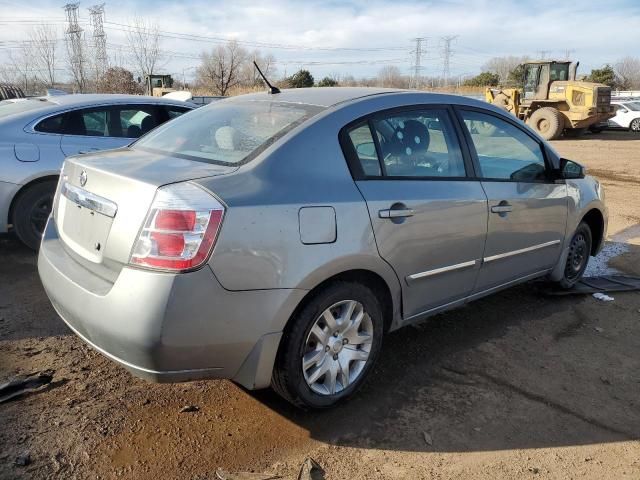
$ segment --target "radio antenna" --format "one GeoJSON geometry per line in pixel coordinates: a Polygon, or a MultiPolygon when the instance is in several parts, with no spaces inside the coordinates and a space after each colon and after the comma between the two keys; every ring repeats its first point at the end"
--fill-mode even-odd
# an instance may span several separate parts
{"type": "Polygon", "coordinates": [[[253,63],[258,72],[266,84],[269,88],[269,93],[272,94],[276,94],[281,93],[280,89],[279,89],[271,84],[261,70],[255,60],[254,59],[253,63]]]}

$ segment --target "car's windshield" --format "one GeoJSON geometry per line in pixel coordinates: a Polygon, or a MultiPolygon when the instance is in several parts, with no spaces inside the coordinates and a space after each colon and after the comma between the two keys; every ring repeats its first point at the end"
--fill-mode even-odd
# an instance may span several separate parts
{"type": "Polygon", "coordinates": [[[209,163],[238,165],[252,158],[294,127],[323,109],[309,105],[267,101],[248,101],[219,102],[192,112],[166,124],[140,139],[132,147],[184,157],[209,163]]]}
{"type": "Polygon", "coordinates": [[[6,117],[17,113],[21,113],[54,105],[53,103],[43,98],[34,98],[30,99],[23,99],[12,101],[6,101],[0,102],[0,118],[6,117]]]}

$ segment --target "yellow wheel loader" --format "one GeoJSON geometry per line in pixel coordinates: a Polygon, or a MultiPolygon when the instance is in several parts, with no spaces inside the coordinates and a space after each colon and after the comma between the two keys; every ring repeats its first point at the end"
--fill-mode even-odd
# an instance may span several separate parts
{"type": "Polygon", "coordinates": [[[522,86],[517,88],[487,88],[485,95],[487,101],[510,112],[536,130],[543,138],[550,140],[559,138],[564,132],[564,136],[579,136],[589,128],[595,129],[601,123],[614,116],[611,100],[611,88],[603,84],[575,80],[578,63],[566,61],[542,61],[524,63],[524,81],[522,86]]]}

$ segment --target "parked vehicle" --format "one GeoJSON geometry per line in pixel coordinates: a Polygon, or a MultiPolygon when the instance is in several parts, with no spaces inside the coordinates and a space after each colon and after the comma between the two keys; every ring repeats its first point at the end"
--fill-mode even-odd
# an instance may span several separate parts
{"type": "Polygon", "coordinates": [[[631,99],[627,100],[612,100],[612,105],[614,109],[615,115],[613,118],[609,119],[606,124],[601,125],[601,129],[607,128],[612,129],[625,129],[636,133],[640,133],[640,99],[631,99]]]}
{"type": "Polygon", "coordinates": [[[60,169],[66,156],[125,146],[156,126],[195,108],[193,104],[159,98],[125,95],[93,95],[80,94],[25,98],[0,102],[0,234],[12,227],[21,241],[33,249],[37,248],[49,213],[60,169]]]}
{"type": "Polygon", "coordinates": [[[39,253],[39,272],[46,291],[60,317],[85,341],[138,376],[161,382],[228,377],[250,389],[272,387],[296,406],[316,408],[330,407],[357,391],[376,363],[385,333],[523,281],[544,276],[568,289],[582,276],[590,256],[598,252],[606,235],[607,215],[601,186],[577,163],[562,158],[534,131],[498,107],[459,96],[365,88],[312,88],[234,97],[210,104],[159,128],[125,149],[67,158],[39,253]],[[475,130],[472,122],[484,122],[496,128],[475,130]]]}
{"type": "Polygon", "coordinates": [[[580,136],[589,128],[612,117],[611,100],[611,88],[604,84],[576,80],[576,74],[579,62],[542,60],[524,63],[520,66],[524,70],[523,83],[515,88],[486,88],[485,95],[486,101],[510,112],[525,122],[547,140],[557,139],[563,134],[570,137],[580,136]]]}

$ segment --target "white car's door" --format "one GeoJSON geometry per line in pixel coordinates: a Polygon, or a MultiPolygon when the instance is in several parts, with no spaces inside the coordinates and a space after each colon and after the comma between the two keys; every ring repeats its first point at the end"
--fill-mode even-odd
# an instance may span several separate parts
{"type": "Polygon", "coordinates": [[[88,153],[94,151],[121,147],[130,143],[130,139],[123,137],[121,129],[114,128],[115,123],[112,119],[113,107],[102,106],[79,109],[66,113],[63,122],[63,136],[61,140],[61,149],[66,156],[77,154],[88,153]]]}

